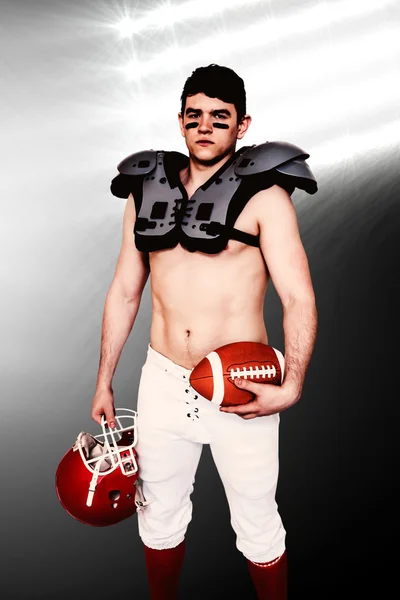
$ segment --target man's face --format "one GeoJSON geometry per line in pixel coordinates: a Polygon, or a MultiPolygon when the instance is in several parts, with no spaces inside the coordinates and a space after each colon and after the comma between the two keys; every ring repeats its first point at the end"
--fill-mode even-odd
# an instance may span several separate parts
{"type": "Polygon", "coordinates": [[[224,157],[234,152],[237,139],[242,138],[248,126],[250,117],[244,117],[244,123],[237,125],[237,112],[234,104],[227,103],[217,98],[211,98],[202,93],[187,97],[184,114],[179,113],[179,121],[182,135],[185,139],[191,157],[196,159],[199,163],[210,164],[216,163],[224,157]]]}

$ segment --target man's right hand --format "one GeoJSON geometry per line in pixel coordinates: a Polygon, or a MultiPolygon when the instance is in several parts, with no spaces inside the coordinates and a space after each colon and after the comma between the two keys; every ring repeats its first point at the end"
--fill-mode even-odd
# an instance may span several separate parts
{"type": "Polygon", "coordinates": [[[96,390],[92,403],[91,418],[97,423],[101,426],[101,418],[104,413],[105,419],[110,428],[115,428],[115,417],[114,398],[112,389],[101,388],[96,390]]]}

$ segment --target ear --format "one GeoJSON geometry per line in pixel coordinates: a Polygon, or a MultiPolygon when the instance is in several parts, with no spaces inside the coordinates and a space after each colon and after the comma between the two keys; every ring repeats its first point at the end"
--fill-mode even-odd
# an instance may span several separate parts
{"type": "Polygon", "coordinates": [[[250,125],[252,121],[252,119],[250,115],[244,115],[241,120],[239,124],[238,129],[237,139],[242,139],[244,136],[250,125]]]}
{"type": "Polygon", "coordinates": [[[185,129],[183,123],[183,119],[182,114],[180,111],[178,114],[178,119],[181,133],[182,137],[185,137],[185,129]]]}

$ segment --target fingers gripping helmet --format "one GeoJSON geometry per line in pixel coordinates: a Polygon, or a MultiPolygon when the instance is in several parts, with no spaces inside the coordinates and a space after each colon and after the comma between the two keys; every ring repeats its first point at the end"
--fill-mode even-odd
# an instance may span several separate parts
{"type": "Polygon", "coordinates": [[[79,434],[72,448],[70,448],[59,463],[56,474],[56,489],[59,500],[66,511],[72,516],[83,523],[94,526],[105,526],[114,524],[129,517],[146,504],[144,500],[138,480],[137,454],[134,448],[137,442],[136,429],[136,411],[120,408],[115,411],[116,428],[110,429],[103,416],[101,422],[102,434],[95,436],[85,432],[79,434]]]}

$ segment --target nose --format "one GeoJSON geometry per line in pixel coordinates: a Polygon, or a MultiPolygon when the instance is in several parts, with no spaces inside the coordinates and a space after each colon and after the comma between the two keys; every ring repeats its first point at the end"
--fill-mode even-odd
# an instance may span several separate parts
{"type": "Polygon", "coordinates": [[[199,122],[199,126],[198,128],[199,132],[204,133],[212,132],[212,121],[210,116],[203,114],[200,119],[199,122]]]}

